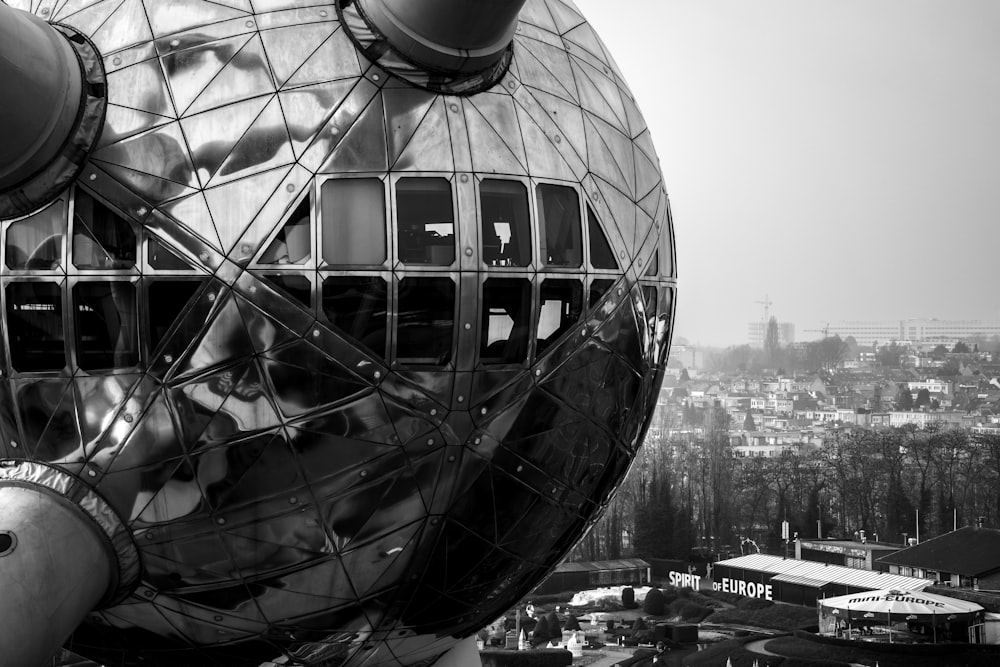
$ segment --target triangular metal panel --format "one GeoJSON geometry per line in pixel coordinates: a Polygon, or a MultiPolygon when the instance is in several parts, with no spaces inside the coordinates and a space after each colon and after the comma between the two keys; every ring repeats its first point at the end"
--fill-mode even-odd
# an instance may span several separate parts
{"type": "Polygon", "coordinates": [[[216,251],[221,251],[221,243],[205,197],[204,193],[198,192],[191,196],[171,202],[162,207],[163,212],[202,238],[216,251]]]}
{"type": "Polygon", "coordinates": [[[219,170],[207,186],[212,187],[234,180],[293,163],[295,158],[291,148],[283,114],[277,96],[273,96],[267,106],[228,156],[219,170]]]}
{"type": "MultiPolygon", "coordinates": [[[[320,128],[327,122],[340,102],[347,96],[355,82],[350,78],[310,85],[279,92],[281,106],[290,135],[292,148],[296,157],[300,157],[311,142],[320,128]]],[[[384,131],[382,142],[384,147],[384,131]]]]}
{"type": "Polygon", "coordinates": [[[155,36],[158,38],[184,30],[236,18],[248,17],[244,11],[218,3],[201,0],[173,0],[166,2],[159,0],[144,0],[148,17],[155,36]]]}
{"type": "Polygon", "coordinates": [[[184,186],[174,181],[165,179],[147,172],[133,170],[126,167],[104,162],[95,158],[93,163],[106,171],[119,182],[141,192],[144,199],[158,205],[174,199],[187,196],[197,192],[194,186],[184,186]]]}
{"type": "Polygon", "coordinates": [[[622,133],[593,115],[584,113],[587,134],[588,150],[590,156],[589,167],[594,174],[614,184],[619,190],[633,197],[635,192],[634,151],[632,142],[622,133]]]}
{"type": "Polygon", "coordinates": [[[107,55],[129,46],[147,42],[153,38],[141,0],[125,0],[111,17],[90,37],[101,54],[107,55]]]}
{"type": "MultiPolygon", "coordinates": [[[[236,361],[251,358],[254,353],[251,337],[240,314],[235,299],[229,296],[204,324],[196,345],[185,356],[179,367],[179,374],[188,375],[236,361]]],[[[217,398],[219,403],[225,396],[217,398]]]]}
{"type": "Polygon", "coordinates": [[[601,118],[624,133],[628,133],[625,110],[621,98],[621,93],[614,82],[578,58],[572,57],[571,63],[580,96],[580,103],[583,108],[601,118]]]}
{"type": "Polygon", "coordinates": [[[107,87],[108,103],[161,116],[175,118],[176,114],[159,61],[154,58],[107,74],[107,87]],[[136,95],[136,91],[142,91],[142,95],[136,95]]]}
{"type": "Polygon", "coordinates": [[[545,110],[552,122],[560,128],[562,139],[569,141],[570,145],[584,163],[588,162],[586,135],[583,120],[583,114],[578,104],[571,102],[542,90],[531,87],[526,87],[530,94],[537,100],[539,105],[545,110]]]}
{"type": "Polygon", "coordinates": [[[241,140],[272,98],[268,95],[233,103],[226,106],[183,118],[180,122],[187,140],[191,146],[196,147],[191,155],[201,183],[207,185],[233,150],[237,143],[241,140]]]}
{"type": "Polygon", "coordinates": [[[141,195],[157,202],[177,197],[180,189],[167,188],[162,182],[172,182],[183,188],[198,188],[198,182],[179,123],[173,122],[167,125],[139,134],[103,148],[94,153],[93,159],[130,170],[139,174],[146,174],[155,177],[155,181],[144,183],[141,177],[131,177],[128,182],[141,195]]]}
{"type": "Polygon", "coordinates": [[[404,150],[426,114],[437,97],[432,93],[414,88],[404,89],[387,89],[382,92],[384,106],[385,122],[388,138],[388,155],[390,164],[394,164],[404,150]]]}
{"type": "Polygon", "coordinates": [[[227,254],[267,201],[274,193],[280,183],[291,169],[289,165],[206,190],[205,195],[222,244],[222,250],[227,254]]]}
{"type": "Polygon", "coordinates": [[[215,108],[275,91],[275,86],[259,34],[254,35],[233,57],[226,65],[198,95],[183,114],[188,115],[215,108]]]}
{"type": "Polygon", "coordinates": [[[272,317],[256,304],[252,303],[238,293],[235,297],[238,307],[250,333],[255,352],[262,354],[278,350],[289,344],[297,343],[301,340],[298,335],[286,327],[284,323],[272,317]]]}
{"type": "Polygon", "coordinates": [[[176,111],[176,116],[185,115],[188,108],[213,80],[251,39],[252,35],[242,34],[164,55],[161,60],[176,111]]]}
{"type": "Polygon", "coordinates": [[[558,147],[534,120],[528,112],[518,104],[516,108],[521,132],[521,136],[527,151],[528,171],[533,177],[557,179],[567,181],[575,181],[579,180],[572,168],[563,157],[558,147]]]}
{"type": "Polygon", "coordinates": [[[311,346],[303,342],[290,345],[264,355],[262,360],[269,381],[274,388],[274,397],[282,413],[291,418],[315,411],[323,407],[344,401],[370,390],[370,386],[327,357],[311,346]]]}
{"type": "Polygon", "coordinates": [[[112,104],[107,105],[104,127],[97,145],[97,150],[136,135],[171,122],[171,118],[112,104]]]}
{"type": "Polygon", "coordinates": [[[521,76],[520,80],[526,85],[547,91],[577,105],[579,104],[579,95],[576,91],[576,85],[569,57],[562,49],[535,40],[519,37],[514,42],[518,45],[517,54],[518,70],[521,76]]]}
{"type": "Polygon", "coordinates": [[[63,18],[62,22],[75,28],[85,35],[93,35],[124,2],[120,0],[106,0],[103,2],[95,3],[83,8],[76,12],[63,18]]]}
{"type": "Polygon", "coordinates": [[[378,172],[388,171],[388,156],[383,103],[381,94],[376,96],[351,126],[343,140],[338,144],[326,162],[320,169],[320,173],[345,173],[371,171],[378,172]]]}
{"type": "Polygon", "coordinates": [[[277,86],[281,88],[288,80],[338,27],[334,22],[324,22],[286,26],[262,31],[260,35],[277,86]]]}
{"type": "Polygon", "coordinates": [[[77,411],[77,403],[75,388],[68,378],[48,381],[33,381],[29,384],[21,384],[17,392],[18,405],[24,437],[22,447],[29,459],[45,462],[75,461],[83,456],[83,439],[77,411]]]}
{"type": "Polygon", "coordinates": [[[622,265],[629,264],[635,257],[635,249],[637,241],[636,234],[636,202],[612,185],[607,182],[595,177],[595,181],[598,185],[602,198],[607,205],[616,226],[622,236],[629,260],[622,265]]]}
{"type": "Polygon", "coordinates": [[[655,189],[659,188],[662,182],[662,177],[659,169],[657,165],[650,161],[645,152],[637,149],[633,151],[634,155],[636,179],[636,197],[638,201],[644,198],[655,189]]]}
{"type": "MultiPolygon", "coordinates": [[[[56,4],[58,5],[52,12],[52,20],[63,22],[68,17],[93,5],[97,4],[103,0],[64,0],[56,4]]],[[[6,4],[17,9],[29,12],[33,11],[33,6],[36,10],[39,9],[37,0],[8,0],[6,4]]]]}
{"type": "Polygon", "coordinates": [[[562,35],[565,40],[581,47],[601,61],[607,62],[608,58],[607,52],[598,36],[589,23],[584,23],[566,32],[562,35]]]}
{"type": "Polygon", "coordinates": [[[445,105],[443,98],[438,97],[429,109],[392,167],[396,171],[454,171],[452,144],[445,105]]]}
{"type": "Polygon", "coordinates": [[[478,171],[488,173],[499,173],[526,174],[528,165],[525,148],[513,99],[507,94],[483,93],[463,101],[470,140],[474,168],[478,171]],[[511,165],[511,158],[516,162],[511,165]],[[472,113],[472,109],[479,113],[472,113]]]}
{"type": "Polygon", "coordinates": [[[548,3],[543,0],[527,0],[519,13],[519,19],[520,21],[529,23],[545,30],[555,33],[558,29],[554,20],[548,8],[548,3]]]}
{"type": "Polygon", "coordinates": [[[338,29],[318,47],[315,51],[284,84],[285,89],[326,81],[360,77],[362,72],[355,46],[343,29],[338,29]]]}
{"type": "Polygon", "coordinates": [[[631,92],[620,85],[621,96],[626,112],[629,129],[629,136],[634,138],[643,132],[647,127],[644,117],[638,108],[635,100],[631,92]]]}
{"type": "Polygon", "coordinates": [[[569,6],[559,0],[553,0],[547,3],[557,27],[559,33],[563,34],[584,22],[584,19],[575,8],[569,6]]]}

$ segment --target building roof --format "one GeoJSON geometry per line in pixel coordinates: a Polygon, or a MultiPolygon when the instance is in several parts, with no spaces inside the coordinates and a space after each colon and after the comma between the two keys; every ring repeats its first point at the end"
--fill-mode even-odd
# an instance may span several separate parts
{"type": "Polygon", "coordinates": [[[1000,530],[986,528],[964,527],[880,558],[878,562],[882,563],[927,569],[972,577],[979,577],[1000,570],[1000,530]]]}
{"type": "Polygon", "coordinates": [[[558,573],[592,571],[600,571],[642,569],[650,568],[650,564],[644,560],[640,559],[619,559],[617,560],[591,561],[574,561],[561,563],[554,571],[558,573]]]}
{"type": "Polygon", "coordinates": [[[912,591],[921,590],[925,587],[932,584],[930,580],[827,564],[818,562],[784,558],[777,556],[762,554],[751,554],[746,556],[720,561],[717,565],[760,571],[781,576],[780,581],[794,582],[813,581],[844,585],[867,590],[896,589],[912,591]]]}

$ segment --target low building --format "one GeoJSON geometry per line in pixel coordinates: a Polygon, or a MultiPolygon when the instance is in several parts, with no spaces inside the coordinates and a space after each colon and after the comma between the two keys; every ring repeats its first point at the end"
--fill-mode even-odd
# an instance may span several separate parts
{"type": "Polygon", "coordinates": [[[880,558],[879,563],[887,566],[890,573],[920,578],[950,586],[971,588],[975,590],[1000,590],[1000,530],[975,527],[964,527],[880,558]]]}
{"type": "Polygon", "coordinates": [[[626,584],[645,585],[651,581],[651,565],[642,559],[619,559],[602,561],[584,561],[562,562],[532,593],[538,595],[572,591],[577,591],[600,587],[626,584]]]}
{"type": "Polygon", "coordinates": [[[882,557],[898,551],[899,547],[870,542],[864,542],[840,540],[805,539],[800,538],[796,543],[796,559],[832,564],[858,569],[888,571],[888,566],[877,562],[882,557]]]}

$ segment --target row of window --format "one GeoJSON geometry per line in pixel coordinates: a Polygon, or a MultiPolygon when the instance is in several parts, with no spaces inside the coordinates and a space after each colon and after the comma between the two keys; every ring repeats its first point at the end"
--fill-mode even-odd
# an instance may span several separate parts
{"type": "MultiPolygon", "coordinates": [[[[149,278],[143,287],[148,307],[141,312],[138,306],[138,283],[130,280],[80,280],[65,290],[61,283],[46,280],[12,281],[5,285],[6,320],[12,367],[19,372],[57,371],[67,366],[66,329],[64,322],[64,294],[69,299],[76,363],[84,371],[134,367],[140,364],[141,320],[145,320],[149,352],[155,350],[205,280],[178,278],[149,278]]],[[[410,276],[394,281],[394,294],[383,276],[345,275],[325,277],[320,288],[321,318],[383,360],[407,364],[442,366],[451,363],[456,333],[457,291],[454,279],[444,276],[410,276]]],[[[494,277],[482,281],[477,355],[482,364],[520,364],[545,353],[563,333],[580,321],[585,310],[583,282],[573,278],[549,278],[538,282],[518,277],[494,277]]],[[[589,282],[588,306],[592,306],[614,285],[612,279],[596,279],[589,282]]],[[[308,282],[304,275],[277,276],[294,290],[298,281],[308,282]]],[[[655,309],[656,287],[643,287],[649,309],[655,309]]]]}

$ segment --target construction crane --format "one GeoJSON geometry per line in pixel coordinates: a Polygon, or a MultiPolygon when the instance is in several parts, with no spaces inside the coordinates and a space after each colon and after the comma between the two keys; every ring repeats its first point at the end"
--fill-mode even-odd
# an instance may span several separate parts
{"type": "Polygon", "coordinates": [[[755,302],[762,305],[763,305],[763,321],[766,326],[769,321],[769,307],[774,304],[769,299],[768,295],[765,294],[764,300],[759,300],[755,302]]]}
{"type": "Polygon", "coordinates": [[[823,339],[828,337],[829,326],[830,328],[829,322],[827,322],[822,329],[804,329],[802,333],[811,333],[809,332],[817,333],[821,333],[823,339]]]}

